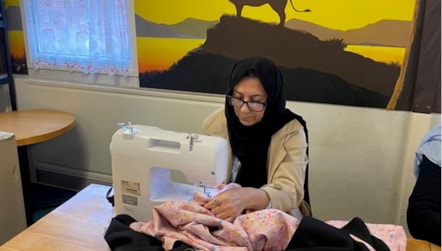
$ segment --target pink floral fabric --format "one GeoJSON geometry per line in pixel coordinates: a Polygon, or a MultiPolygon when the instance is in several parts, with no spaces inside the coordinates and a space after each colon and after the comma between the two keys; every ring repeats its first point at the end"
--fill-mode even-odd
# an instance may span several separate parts
{"type": "Polygon", "coordinates": [[[191,202],[167,202],[154,208],[153,213],[153,219],[146,223],[139,223],[130,226],[134,229],[162,240],[164,249],[171,250],[175,242],[179,240],[201,250],[210,250],[215,251],[230,250],[234,251],[261,250],[284,250],[288,244],[299,223],[299,220],[279,210],[273,209],[268,209],[257,211],[239,216],[233,223],[221,220],[212,215],[212,213],[197,203],[191,202]]]}
{"type": "MultiPolygon", "coordinates": [[[[153,219],[147,223],[135,222],[129,226],[134,230],[152,236],[162,241],[164,250],[171,250],[177,240],[204,251],[251,251],[283,250],[286,248],[299,225],[300,220],[282,211],[275,209],[265,209],[244,214],[236,218],[233,223],[216,218],[212,213],[202,206],[211,199],[196,191],[192,202],[167,202],[153,208],[153,219]]],[[[384,224],[366,224],[371,234],[384,241],[392,251],[405,251],[407,239],[403,226],[384,224]]],[[[349,221],[326,221],[326,223],[340,229],[349,221]]],[[[365,244],[370,250],[374,250],[371,246],[355,236],[350,236],[354,239],[365,244]]],[[[222,191],[239,185],[231,184],[225,187],[222,191]]]]}

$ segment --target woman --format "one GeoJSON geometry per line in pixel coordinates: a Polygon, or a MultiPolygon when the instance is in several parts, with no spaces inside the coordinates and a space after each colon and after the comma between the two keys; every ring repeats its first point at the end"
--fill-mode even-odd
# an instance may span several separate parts
{"type": "MultiPolygon", "coordinates": [[[[230,184],[219,186],[224,189],[212,199],[208,198],[200,193],[195,194],[198,199],[190,202],[169,201],[155,208],[154,219],[146,223],[139,222],[127,215],[118,215],[113,219],[105,235],[106,240],[112,250],[132,249],[143,250],[160,249],[165,246],[170,250],[196,249],[201,250],[226,250],[235,249],[260,250],[390,250],[384,242],[371,234],[364,222],[358,218],[353,219],[340,229],[312,217],[304,217],[300,220],[274,209],[258,211],[238,217],[243,211],[256,210],[272,207],[292,214],[297,217],[311,214],[308,204],[303,200],[304,192],[303,188],[307,165],[307,133],[303,119],[286,109],[282,91],[282,79],[280,71],[271,61],[263,58],[250,58],[239,62],[235,65],[230,78],[230,88],[227,94],[224,108],[214,112],[204,121],[204,130],[207,134],[225,137],[230,144],[232,154],[236,162],[231,169],[230,184]],[[201,208],[203,201],[209,201],[204,204],[217,218],[201,208]],[[235,224],[225,224],[224,220],[232,222],[236,219],[235,224]]],[[[387,240],[391,240],[391,234],[384,230],[387,240]]]]}
{"type": "Polygon", "coordinates": [[[440,124],[431,130],[423,137],[415,155],[414,174],[417,179],[409,199],[409,203],[407,209],[407,223],[409,231],[414,238],[426,240],[440,246],[441,244],[441,156],[441,126],[440,124]]]}
{"type": "Polygon", "coordinates": [[[218,218],[232,222],[238,216],[247,210],[260,210],[266,208],[275,208],[289,213],[299,218],[305,215],[311,215],[310,205],[304,201],[304,184],[308,161],[307,152],[308,147],[306,126],[302,118],[285,107],[285,99],[283,93],[283,80],[281,72],[275,64],[266,58],[254,57],[239,61],[234,65],[230,78],[230,86],[226,96],[225,107],[214,112],[203,122],[203,133],[227,138],[231,149],[232,166],[229,168],[230,176],[228,183],[238,183],[241,187],[226,190],[218,195],[204,206],[211,210],[218,218]]]}

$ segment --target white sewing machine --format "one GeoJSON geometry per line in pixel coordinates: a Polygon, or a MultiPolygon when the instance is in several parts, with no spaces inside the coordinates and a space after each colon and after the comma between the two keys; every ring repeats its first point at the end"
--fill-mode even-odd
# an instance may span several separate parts
{"type": "Polygon", "coordinates": [[[211,197],[216,190],[209,188],[221,183],[226,180],[227,170],[227,143],[224,138],[197,134],[184,133],[164,130],[157,127],[142,125],[129,125],[120,124],[121,128],[114,133],[110,146],[114,195],[115,210],[116,214],[127,214],[139,221],[145,222],[151,220],[153,207],[168,201],[190,201],[196,191],[204,192],[211,197]],[[179,174],[184,174],[181,180],[179,174]]]}

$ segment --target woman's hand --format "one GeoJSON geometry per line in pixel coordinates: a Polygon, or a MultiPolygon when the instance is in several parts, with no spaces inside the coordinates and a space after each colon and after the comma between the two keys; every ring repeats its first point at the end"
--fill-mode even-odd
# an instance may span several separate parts
{"type": "Polygon", "coordinates": [[[232,186],[223,190],[210,201],[205,204],[204,207],[210,210],[216,217],[227,221],[232,222],[240,215],[246,210],[248,212],[258,210],[265,208],[269,201],[269,199],[266,192],[260,189],[253,188],[249,187],[242,188],[236,184],[234,185],[230,184],[226,186],[232,186]]]}
{"type": "Polygon", "coordinates": [[[244,188],[234,188],[223,191],[216,196],[210,201],[203,206],[208,209],[218,218],[231,222],[244,211],[246,204],[244,198],[244,188]]]}

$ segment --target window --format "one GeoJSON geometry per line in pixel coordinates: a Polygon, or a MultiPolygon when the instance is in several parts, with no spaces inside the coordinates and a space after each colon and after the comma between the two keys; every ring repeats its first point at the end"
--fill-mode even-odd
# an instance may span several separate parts
{"type": "Polygon", "coordinates": [[[98,75],[106,75],[110,77],[124,77],[136,75],[134,32],[132,21],[133,17],[133,8],[129,8],[126,0],[21,0],[27,49],[28,68],[33,69],[36,75],[43,75],[42,71],[52,71],[48,75],[72,73],[77,75],[73,78],[77,80],[80,72],[84,79],[96,79],[98,75]]]}

